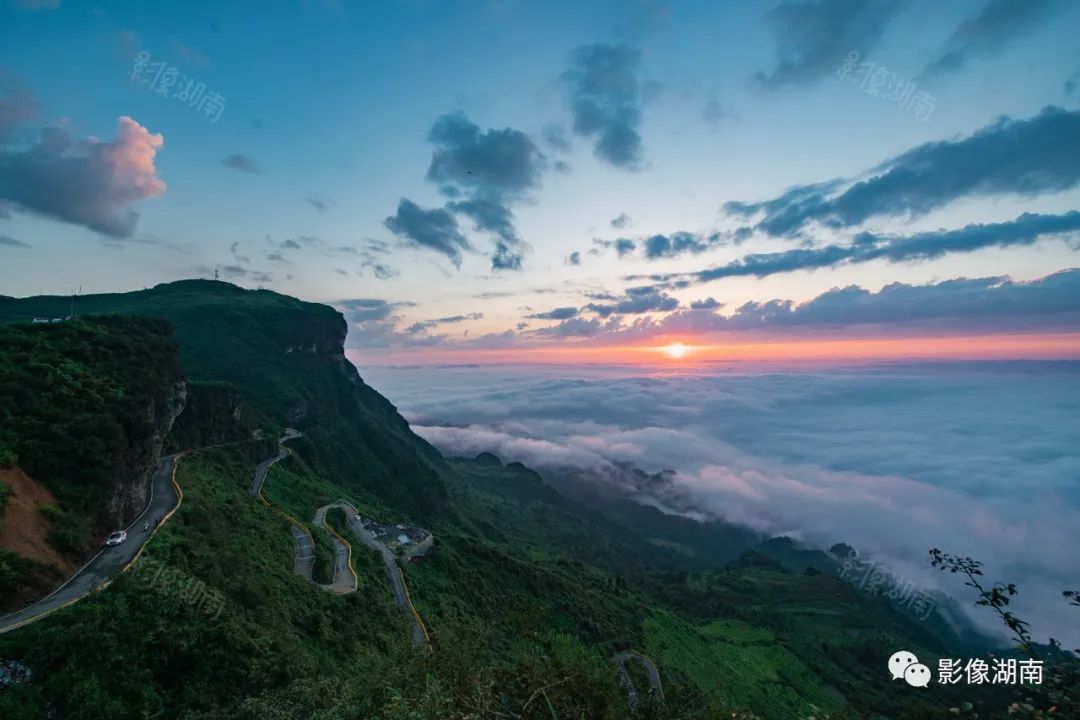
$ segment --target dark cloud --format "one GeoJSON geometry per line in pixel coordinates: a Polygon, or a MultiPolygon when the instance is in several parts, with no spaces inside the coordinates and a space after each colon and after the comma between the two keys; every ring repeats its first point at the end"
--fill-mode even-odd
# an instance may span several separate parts
{"type": "Polygon", "coordinates": [[[424,209],[403,197],[399,203],[396,214],[385,219],[384,224],[391,232],[417,246],[434,250],[446,256],[456,267],[460,267],[463,251],[471,250],[471,246],[462,234],[454,217],[450,212],[442,208],[424,209]]]}
{"type": "Polygon", "coordinates": [[[506,269],[519,270],[523,259],[521,252],[526,247],[517,235],[512,211],[500,202],[488,200],[467,200],[447,203],[446,208],[454,212],[463,214],[472,219],[477,230],[492,232],[498,236],[492,258],[492,269],[506,269]]]}
{"type": "Polygon", "coordinates": [[[571,151],[572,147],[566,128],[560,124],[549,124],[544,127],[542,134],[542,138],[546,144],[558,152],[563,153],[567,153],[571,151]]]}
{"type": "Polygon", "coordinates": [[[679,306],[679,300],[652,286],[629,287],[625,292],[625,296],[609,304],[593,303],[586,305],[584,309],[605,318],[612,315],[639,314],[650,312],[665,312],[673,310],[679,306]]]}
{"type": "Polygon", "coordinates": [[[411,335],[426,332],[430,329],[442,324],[454,324],[474,320],[482,319],[484,316],[482,312],[474,312],[466,314],[450,316],[434,319],[416,322],[407,327],[404,332],[411,335]]]}
{"type": "Polygon", "coordinates": [[[0,152],[0,199],[29,212],[85,227],[115,239],[130,238],[140,215],[129,208],[134,202],[164,194],[167,185],[158,177],[154,162],[157,151],[163,146],[164,140],[160,134],[153,134],[129,117],[120,117],[116,136],[112,141],[105,142],[89,137],[77,142],[61,127],[48,127],[42,130],[39,141],[19,152],[0,152]]]}
{"type": "Polygon", "coordinates": [[[724,305],[711,297],[700,300],[691,302],[690,306],[691,310],[713,310],[721,308],[724,305]]]}
{"type": "Polygon", "coordinates": [[[261,169],[256,161],[251,156],[235,153],[221,159],[221,164],[227,167],[243,172],[254,174],[261,174],[261,169]]]}
{"type": "MultiPolygon", "coordinates": [[[[751,254],[727,264],[683,276],[698,282],[705,282],[730,277],[762,277],[794,271],[881,260],[889,262],[909,262],[936,259],[947,254],[971,252],[982,249],[1030,245],[1044,238],[1069,237],[1080,231],[1080,210],[1058,215],[1023,214],[1012,221],[987,224],[970,224],[959,229],[923,232],[908,236],[893,236],[861,232],[850,245],[830,245],[817,248],[802,248],[772,253],[751,254]]],[[[675,275],[653,275],[651,279],[662,282],[671,280],[675,275]]]]}
{"type": "Polygon", "coordinates": [[[218,267],[220,274],[224,277],[232,279],[247,279],[262,284],[273,282],[273,275],[262,271],[250,270],[242,265],[223,265],[218,267]]]}
{"type": "Polygon", "coordinates": [[[916,81],[920,82],[938,76],[959,71],[973,59],[993,57],[1001,53],[1008,44],[1049,16],[1049,10],[1058,3],[1051,0],[988,0],[978,13],[964,20],[952,33],[942,54],[927,65],[916,81]]]}
{"type": "Polygon", "coordinates": [[[1015,282],[1003,277],[950,280],[922,286],[899,283],[887,285],[875,293],[856,286],[833,289],[799,305],[786,301],[745,304],[727,321],[727,326],[736,329],[799,326],[818,327],[840,325],[919,323],[930,321],[955,329],[1025,330],[1038,328],[1063,330],[1080,328],[1080,270],[1071,269],[1029,282],[1015,282]]]}
{"type": "Polygon", "coordinates": [[[603,323],[595,318],[570,318],[550,327],[536,329],[535,334],[539,336],[566,337],[593,337],[602,331],[603,323]]]}
{"type": "Polygon", "coordinates": [[[436,184],[458,186],[482,198],[518,197],[537,186],[540,180],[545,163],[544,157],[527,134],[511,128],[482,130],[461,112],[441,116],[429,131],[429,141],[436,145],[426,178],[436,184]]]}
{"type": "Polygon", "coordinates": [[[325,211],[336,204],[331,200],[330,200],[312,196],[305,199],[305,201],[320,213],[325,211]]]}
{"type": "Polygon", "coordinates": [[[642,117],[643,100],[640,73],[641,52],[628,44],[611,45],[600,43],[580,47],[575,50],[571,67],[561,75],[561,79],[567,89],[575,134],[593,141],[595,154],[601,159],[619,168],[636,169],[641,166],[643,159],[642,139],[639,133],[642,117]]]}
{"type": "Polygon", "coordinates": [[[614,240],[594,239],[593,241],[594,245],[607,249],[614,248],[618,256],[622,257],[636,251],[636,245],[634,241],[627,238],[619,238],[614,240]]]}
{"type": "Polygon", "coordinates": [[[441,116],[430,130],[428,139],[436,146],[427,173],[427,179],[439,185],[442,193],[455,201],[445,205],[448,211],[465,215],[473,221],[477,230],[494,234],[497,239],[492,258],[492,268],[498,270],[519,270],[528,245],[518,236],[510,204],[523,200],[539,185],[542,177],[549,167],[548,160],[526,133],[512,128],[482,130],[461,112],[441,116]]]}
{"type": "Polygon", "coordinates": [[[711,128],[715,128],[725,121],[732,118],[733,114],[716,100],[711,100],[706,103],[702,110],[702,118],[711,128]]]}
{"type": "Polygon", "coordinates": [[[290,238],[285,240],[281,243],[281,247],[285,249],[292,249],[297,250],[302,249],[303,246],[295,240],[290,238]]]}
{"type": "Polygon", "coordinates": [[[708,249],[719,240],[719,236],[715,234],[707,237],[698,234],[686,232],[678,232],[668,235],[659,234],[646,238],[642,243],[645,257],[650,260],[675,257],[686,254],[698,254],[708,249]]]}
{"type": "Polygon", "coordinates": [[[813,221],[832,228],[854,227],[875,216],[919,217],[961,198],[1008,194],[1030,197],[1071,189],[1080,184],[1080,112],[1049,107],[1027,120],[1002,119],[965,138],[927,143],[890,159],[873,171],[873,176],[855,183],[838,193],[832,192],[843,184],[840,180],[793,188],[777,198],[759,203],[728,202],[724,207],[730,213],[747,217],[761,213],[765,216],[755,227],[773,236],[797,234],[813,221]]]}
{"type": "Polygon", "coordinates": [[[835,72],[849,52],[855,51],[865,55],[876,47],[892,17],[906,4],[905,0],[785,0],[765,14],[764,21],[774,36],[777,47],[777,64],[769,73],[758,72],[753,79],[761,87],[775,89],[791,85],[805,85],[835,72]]]}
{"type": "Polygon", "coordinates": [[[10,237],[0,235],[0,247],[18,247],[22,248],[31,247],[28,244],[10,237]]]}
{"type": "Polygon", "coordinates": [[[556,320],[564,320],[572,318],[578,315],[578,308],[572,307],[564,307],[556,308],[552,310],[528,315],[527,317],[531,319],[556,320]]]}
{"type": "Polygon", "coordinates": [[[581,254],[578,250],[570,253],[565,260],[565,264],[575,266],[581,265],[581,254]]]}
{"type": "Polygon", "coordinates": [[[618,229],[623,229],[632,225],[632,219],[625,213],[620,213],[618,216],[610,221],[610,227],[618,229]]]}
{"type": "Polygon", "coordinates": [[[371,270],[373,275],[378,279],[383,280],[393,279],[399,276],[400,272],[393,268],[383,263],[371,259],[367,259],[362,263],[362,268],[371,270]]]}
{"type": "Polygon", "coordinates": [[[1070,75],[1066,80],[1063,87],[1064,93],[1067,97],[1071,97],[1077,90],[1080,85],[1080,70],[1077,70],[1070,75]]]}

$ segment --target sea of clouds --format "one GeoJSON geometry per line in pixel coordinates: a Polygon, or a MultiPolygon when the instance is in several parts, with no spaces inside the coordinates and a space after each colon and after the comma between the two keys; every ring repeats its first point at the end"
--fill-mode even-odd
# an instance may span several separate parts
{"type": "MultiPolygon", "coordinates": [[[[984,561],[989,581],[1012,581],[1020,587],[1015,612],[1031,620],[1036,637],[1054,636],[1070,647],[1080,647],[1080,611],[1065,604],[1060,591],[1080,588],[1080,555],[1074,547],[1080,524],[1080,363],[995,363],[846,368],[696,368],[677,372],[579,366],[365,368],[364,378],[396,404],[418,433],[449,455],[474,455],[485,450],[542,470],[570,466],[604,470],[625,461],[648,471],[677,470],[676,483],[655,501],[667,508],[693,515],[710,515],[823,547],[842,540],[887,563],[901,578],[950,593],[970,605],[969,592],[956,577],[930,569],[926,553],[931,546],[984,561]]],[[[994,619],[983,609],[972,616],[990,629],[994,619]]]]}

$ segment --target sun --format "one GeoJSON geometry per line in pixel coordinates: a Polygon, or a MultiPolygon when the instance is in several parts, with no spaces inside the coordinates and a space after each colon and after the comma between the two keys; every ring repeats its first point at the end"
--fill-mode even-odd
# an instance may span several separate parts
{"type": "Polygon", "coordinates": [[[689,348],[682,343],[676,342],[663,347],[660,349],[672,359],[681,359],[687,355],[689,348]]]}

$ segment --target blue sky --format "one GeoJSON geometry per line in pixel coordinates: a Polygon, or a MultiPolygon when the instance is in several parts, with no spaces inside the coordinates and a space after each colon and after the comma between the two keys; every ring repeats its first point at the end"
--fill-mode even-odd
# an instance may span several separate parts
{"type": "MultiPolygon", "coordinates": [[[[1077,265],[1076,233],[1067,214],[1078,209],[1080,78],[1079,6],[1068,2],[832,0],[746,3],[272,2],[252,12],[248,4],[15,2],[0,9],[0,173],[0,292],[13,295],[121,290],[214,273],[247,287],[263,286],[348,309],[356,346],[371,348],[524,346],[562,339],[590,344],[669,336],[676,325],[713,333],[746,302],[808,301],[838,287],[857,285],[873,294],[892,282],[920,286],[967,277],[1032,282],[1077,265]],[[862,232],[876,236],[877,255],[764,275],[736,274],[699,283],[696,272],[745,262],[749,256],[826,247],[852,248],[862,232]],[[226,104],[217,121],[130,78],[138,52],[221,94],[226,104]],[[774,233],[763,214],[740,215],[730,203],[782,200],[787,187],[839,181],[813,197],[821,209],[774,233]],[[934,103],[922,116],[838,73],[852,51],[902,89],[908,81],[934,103]],[[922,234],[974,224],[994,224],[982,249],[961,248],[888,261],[895,238],[944,243],[922,234]],[[74,144],[52,166],[33,153],[42,128],[59,128],[74,144]],[[650,259],[645,240],[684,231],[685,250],[650,259]],[[1031,222],[1012,228],[1023,213],[1066,219],[1051,235],[1027,238],[1031,222]],[[853,183],[887,174],[873,198],[840,197],[853,183]],[[894,190],[904,174],[927,179],[920,192],[894,190]],[[95,143],[116,142],[122,116],[132,120],[115,155],[95,143]],[[947,147],[912,158],[904,154],[934,141],[947,147]],[[539,317],[557,308],[574,308],[560,320],[539,317]],[[1011,228],[1027,239],[1001,242],[1011,228]],[[987,147],[967,141],[982,131],[987,147]],[[620,237],[635,250],[618,254],[620,237]],[[718,307],[691,308],[711,297],[718,307]]],[[[1077,330],[1079,282],[1032,285],[1025,316],[1007,322],[1063,333],[1077,330]]],[[[968,319],[935,317],[937,326],[968,332],[968,319]]],[[[981,308],[995,306],[999,284],[987,281],[981,308]]],[[[890,308],[872,323],[904,321],[906,309],[890,308]]],[[[947,308],[941,287],[927,289],[947,308]]]]}

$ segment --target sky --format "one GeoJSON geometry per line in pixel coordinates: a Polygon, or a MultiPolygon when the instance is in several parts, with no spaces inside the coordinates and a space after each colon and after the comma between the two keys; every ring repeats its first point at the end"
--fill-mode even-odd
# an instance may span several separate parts
{"type": "Polygon", "coordinates": [[[1062,0],[770,0],[766,2],[436,2],[360,3],[308,0],[266,2],[255,15],[246,3],[155,3],[6,0],[0,8],[0,294],[127,291],[183,278],[212,277],[335,305],[350,321],[349,352],[362,364],[409,362],[621,362],[823,359],[1080,357],[1080,24],[1080,5],[1062,0]]]}

